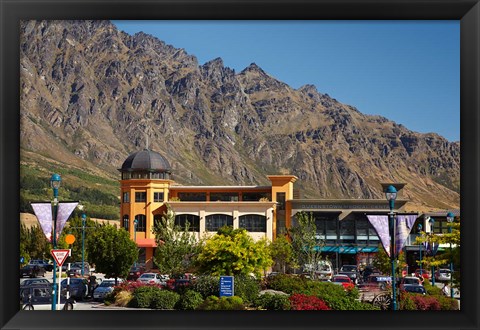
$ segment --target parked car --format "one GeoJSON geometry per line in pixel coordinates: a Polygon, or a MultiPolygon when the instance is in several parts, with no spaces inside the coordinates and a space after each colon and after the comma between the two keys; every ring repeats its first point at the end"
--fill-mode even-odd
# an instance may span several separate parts
{"type": "Polygon", "coordinates": [[[35,259],[31,259],[33,260],[30,260],[29,264],[42,266],[47,271],[52,271],[53,269],[53,264],[49,263],[49,261],[45,260],[35,259]]]}
{"type": "Polygon", "coordinates": [[[142,266],[132,266],[127,276],[127,281],[135,281],[146,271],[144,267],[142,266]]]}
{"type": "Polygon", "coordinates": [[[40,276],[45,276],[46,270],[42,266],[33,264],[27,264],[27,265],[21,268],[20,271],[20,276],[21,278],[25,276],[27,276],[33,278],[40,276]]]}
{"type": "Polygon", "coordinates": [[[438,281],[450,281],[451,279],[451,271],[448,269],[438,269],[435,273],[435,279],[438,281]]]}
{"type": "Polygon", "coordinates": [[[414,276],[419,277],[421,276],[422,277],[425,279],[430,279],[431,277],[431,272],[425,269],[416,269],[414,275],[414,276]]]}
{"type": "Polygon", "coordinates": [[[399,286],[400,290],[403,290],[405,285],[422,285],[422,283],[419,277],[411,276],[408,276],[400,278],[399,282],[399,286]]]}
{"type": "Polygon", "coordinates": [[[352,281],[355,284],[359,283],[358,282],[359,275],[357,266],[355,265],[343,265],[340,269],[338,273],[339,274],[347,275],[352,281]]]}
{"type": "Polygon", "coordinates": [[[22,281],[20,284],[21,287],[26,287],[26,286],[43,284],[44,285],[51,285],[50,281],[46,279],[42,278],[33,278],[31,279],[27,279],[22,281]]]}
{"type": "MultiPolygon", "coordinates": [[[[20,302],[23,310],[51,310],[52,298],[53,298],[52,291],[52,284],[37,284],[28,286],[20,287],[20,302]]],[[[74,308],[75,300],[71,298],[67,300],[65,295],[60,295],[60,304],[64,304],[63,309],[67,310],[71,310],[74,308]]]]}
{"type": "Polygon", "coordinates": [[[71,297],[75,298],[77,300],[83,300],[88,294],[88,283],[86,279],[82,278],[68,278],[70,279],[65,279],[61,281],[61,287],[60,291],[64,294],[66,295],[67,289],[67,280],[69,280],[69,290],[68,290],[71,297]]]}
{"type": "Polygon", "coordinates": [[[137,281],[140,282],[147,284],[162,284],[162,279],[160,274],[156,273],[143,273],[138,277],[137,281]]]}
{"type": "Polygon", "coordinates": [[[423,285],[411,284],[404,284],[401,290],[412,293],[416,293],[424,295],[426,294],[426,290],[424,286],[423,285]]]}
{"type": "Polygon", "coordinates": [[[304,272],[309,273],[313,270],[314,275],[315,279],[322,280],[331,280],[333,275],[333,266],[330,261],[326,260],[320,260],[317,264],[316,266],[315,266],[311,264],[305,264],[304,267],[304,272]]]}
{"type": "MultiPolygon", "coordinates": [[[[71,263],[70,270],[67,270],[67,275],[70,276],[81,275],[82,273],[82,262],[76,262],[72,264],[71,263]]],[[[90,265],[87,263],[89,262],[84,262],[83,267],[84,265],[84,275],[89,275],[90,273],[90,265]]]]}
{"type": "MultiPolygon", "coordinates": [[[[105,296],[112,292],[115,285],[115,279],[111,278],[109,279],[105,279],[97,286],[93,292],[93,298],[95,301],[104,300],[105,296]]],[[[117,285],[123,282],[123,279],[117,279],[117,285]]]]}
{"type": "Polygon", "coordinates": [[[336,284],[341,285],[346,289],[350,289],[354,287],[355,285],[351,278],[347,275],[341,274],[336,274],[338,275],[334,275],[332,279],[332,283],[336,284]]]}

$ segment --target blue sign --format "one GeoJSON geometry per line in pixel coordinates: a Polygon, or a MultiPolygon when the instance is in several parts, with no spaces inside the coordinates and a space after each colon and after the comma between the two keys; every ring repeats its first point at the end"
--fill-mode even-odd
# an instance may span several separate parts
{"type": "Polygon", "coordinates": [[[229,297],[234,296],[234,277],[232,276],[221,276],[220,279],[220,297],[229,297]]]}

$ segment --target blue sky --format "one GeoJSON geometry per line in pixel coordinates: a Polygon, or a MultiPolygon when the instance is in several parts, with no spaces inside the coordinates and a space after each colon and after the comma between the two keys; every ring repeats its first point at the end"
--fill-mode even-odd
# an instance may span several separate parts
{"type": "Polygon", "coordinates": [[[451,141],[460,140],[460,21],[170,21],[113,21],[119,29],[131,34],[141,31],[155,36],[176,48],[184,48],[188,53],[196,56],[200,64],[221,56],[225,65],[239,72],[254,62],[271,75],[294,88],[307,84],[314,84],[319,92],[328,94],[340,102],[354,106],[362,113],[380,115],[401,124],[416,132],[436,132],[451,141]]]}

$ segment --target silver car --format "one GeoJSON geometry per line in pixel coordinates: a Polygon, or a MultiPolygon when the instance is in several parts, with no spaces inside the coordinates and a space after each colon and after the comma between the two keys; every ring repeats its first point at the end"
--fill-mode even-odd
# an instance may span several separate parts
{"type": "Polygon", "coordinates": [[[435,279],[438,281],[450,281],[451,279],[451,271],[448,269],[438,269],[435,273],[435,279]]]}
{"type": "Polygon", "coordinates": [[[141,282],[147,284],[162,284],[163,280],[161,277],[161,275],[157,273],[144,273],[136,280],[139,282],[141,282]]]}
{"type": "MultiPolygon", "coordinates": [[[[96,301],[100,300],[104,300],[105,296],[106,296],[113,291],[115,284],[115,279],[104,279],[98,287],[96,287],[93,293],[93,299],[96,301]]],[[[122,279],[118,279],[117,285],[123,282],[123,280],[122,279]]]]}

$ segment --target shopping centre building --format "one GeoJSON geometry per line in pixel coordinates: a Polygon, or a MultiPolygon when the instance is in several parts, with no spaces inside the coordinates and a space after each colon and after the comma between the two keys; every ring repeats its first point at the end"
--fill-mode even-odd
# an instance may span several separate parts
{"type": "MultiPolygon", "coordinates": [[[[128,156],[121,168],[121,227],[128,231],[140,250],[139,262],[145,262],[147,267],[151,267],[156,246],[155,237],[152,231],[155,221],[159,220],[166,211],[167,201],[175,213],[175,223],[183,227],[189,222],[189,229],[197,238],[215,234],[219,228],[225,225],[246,229],[255,240],[262,238],[273,240],[291,226],[297,212],[308,212],[314,216],[318,235],[325,243],[322,249],[324,256],[331,260],[335,268],[345,264],[370,264],[379,247],[380,241],[376,231],[367,219],[367,215],[386,215],[390,210],[386,199],[338,199],[334,200],[298,198],[294,187],[297,177],[293,175],[271,175],[267,176],[271,184],[264,186],[185,186],[174,183],[170,164],[161,154],[145,148],[128,156]]],[[[405,184],[390,182],[378,187],[384,190],[389,185],[393,185],[398,191],[394,212],[398,214],[406,214],[404,209],[407,202],[403,197],[402,190],[405,184]]],[[[417,220],[428,227],[426,216],[420,214],[417,220]]],[[[409,237],[406,248],[414,242],[414,237],[409,237]]],[[[414,256],[417,250],[410,248],[410,254],[414,256]]],[[[413,236],[417,232],[412,230],[413,236]]]]}

